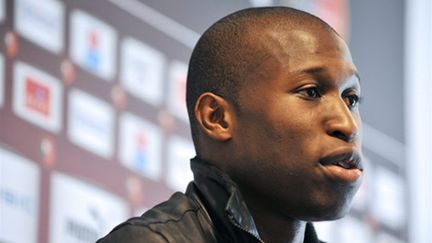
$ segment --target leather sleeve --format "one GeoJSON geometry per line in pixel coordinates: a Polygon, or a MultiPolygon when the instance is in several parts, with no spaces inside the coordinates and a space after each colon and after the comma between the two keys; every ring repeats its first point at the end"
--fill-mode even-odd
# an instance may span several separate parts
{"type": "Polygon", "coordinates": [[[109,234],[103,238],[99,239],[96,243],[167,243],[168,241],[164,236],[156,232],[145,226],[139,225],[126,224],[116,229],[109,234]]]}

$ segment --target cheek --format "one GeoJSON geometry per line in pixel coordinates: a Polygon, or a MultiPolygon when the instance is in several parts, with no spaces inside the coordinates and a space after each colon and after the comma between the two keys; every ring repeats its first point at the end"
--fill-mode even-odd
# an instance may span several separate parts
{"type": "Polygon", "coordinates": [[[313,114],[302,113],[304,114],[288,114],[281,116],[265,118],[266,119],[254,119],[254,121],[248,124],[243,133],[248,142],[243,145],[247,148],[243,148],[254,160],[265,161],[267,166],[281,167],[283,164],[284,168],[291,169],[296,166],[300,168],[315,158],[316,155],[319,150],[319,137],[317,133],[317,125],[313,123],[316,120],[313,114]]]}
{"type": "Polygon", "coordinates": [[[298,97],[285,95],[277,96],[268,99],[264,102],[243,111],[239,117],[237,129],[237,136],[238,141],[235,141],[237,148],[245,159],[250,160],[268,161],[271,165],[290,162],[288,163],[300,162],[304,160],[308,161],[314,158],[319,150],[319,145],[322,131],[320,125],[320,111],[309,103],[303,101],[298,97]]]}
{"type": "Polygon", "coordinates": [[[279,120],[277,120],[271,128],[272,133],[268,135],[275,137],[280,144],[285,148],[290,150],[301,151],[307,151],[314,150],[317,143],[319,143],[321,129],[320,128],[317,115],[311,112],[300,112],[294,113],[287,114],[283,116],[279,116],[279,120]]]}

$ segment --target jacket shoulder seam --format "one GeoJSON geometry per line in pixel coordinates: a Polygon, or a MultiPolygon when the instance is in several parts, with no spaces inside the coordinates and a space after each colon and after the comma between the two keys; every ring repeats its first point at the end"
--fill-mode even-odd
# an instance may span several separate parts
{"type": "Polygon", "coordinates": [[[130,224],[141,225],[146,225],[161,224],[165,224],[171,222],[178,222],[182,220],[186,214],[190,212],[195,213],[200,209],[188,209],[184,211],[180,217],[176,218],[171,218],[166,220],[160,221],[154,221],[146,223],[142,222],[143,223],[137,222],[133,222],[135,223],[130,222],[130,224]]]}
{"type": "Polygon", "coordinates": [[[160,232],[155,230],[150,227],[148,226],[150,225],[141,224],[143,225],[132,224],[128,224],[131,226],[140,226],[144,227],[148,229],[153,233],[154,233],[158,235],[166,241],[164,242],[168,242],[167,243],[170,241],[160,232]]]}

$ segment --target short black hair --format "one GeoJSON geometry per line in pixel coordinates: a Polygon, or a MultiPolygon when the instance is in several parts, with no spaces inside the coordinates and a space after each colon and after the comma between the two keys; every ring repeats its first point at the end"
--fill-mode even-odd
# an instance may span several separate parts
{"type": "Polygon", "coordinates": [[[306,12],[288,7],[263,7],[244,9],[233,13],[219,20],[206,30],[197,43],[191,55],[187,77],[186,100],[192,136],[197,154],[199,153],[198,142],[198,126],[194,111],[195,103],[201,94],[207,92],[211,92],[222,97],[232,104],[237,110],[239,106],[237,98],[242,87],[247,81],[244,77],[257,66],[258,62],[268,55],[266,51],[257,47],[257,39],[255,35],[259,35],[261,29],[269,27],[279,29],[285,31],[295,26],[301,26],[310,27],[315,26],[326,29],[337,34],[329,25],[317,17],[306,12]]]}

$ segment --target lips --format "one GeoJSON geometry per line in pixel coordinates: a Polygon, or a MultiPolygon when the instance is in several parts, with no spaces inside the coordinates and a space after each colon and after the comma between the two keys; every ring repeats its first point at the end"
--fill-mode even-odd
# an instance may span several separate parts
{"type": "Polygon", "coordinates": [[[341,167],[345,169],[358,169],[362,170],[363,168],[362,167],[360,154],[356,151],[351,149],[344,149],[347,151],[341,150],[343,151],[337,151],[333,152],[326,156],[325,156],[321,159],[320,160],[320,164],[325,165],[323,166],[330,165],[336,165],[341,167]]]}
{"type": "Polygon", "coordinates": [[[360,154],[355,150],[351,148],[342,148],[334,151],[328,154],[321,158],[319,162],[322,167],[321,167],[328,176],[335,180],[339,182],[346,183],[353,183],[358,181],[362,174],[363,168],[360,154]]]}

